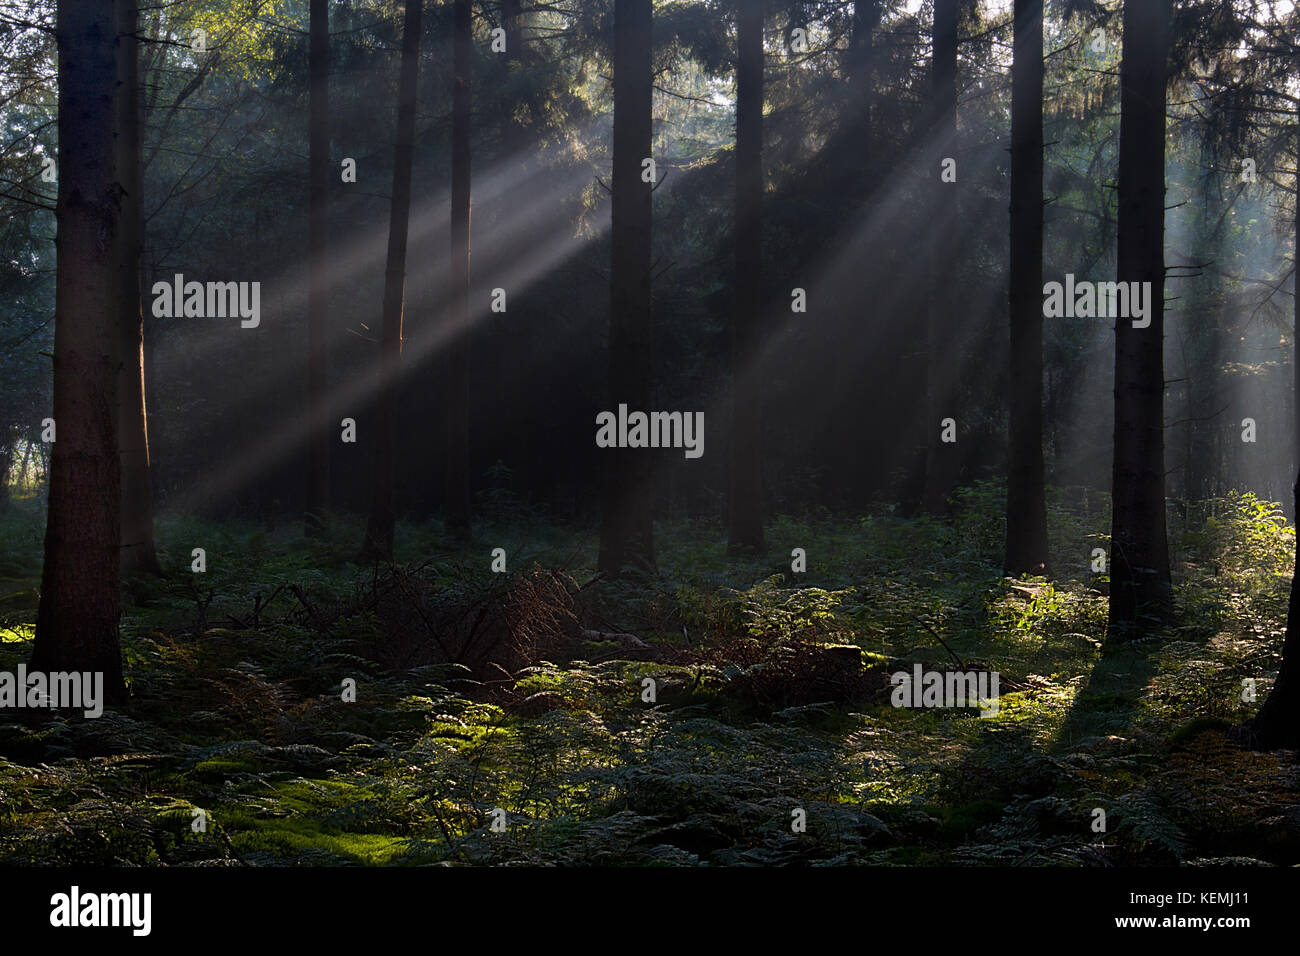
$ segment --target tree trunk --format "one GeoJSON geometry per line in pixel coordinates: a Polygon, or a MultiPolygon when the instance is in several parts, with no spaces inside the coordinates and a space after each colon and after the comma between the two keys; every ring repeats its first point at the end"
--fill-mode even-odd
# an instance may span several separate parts
{"type": "Polygon", "coordinates": [[[1116,322],[1109,633],[1116,638],[1138,636],[1172,616],[1172,593],[1165,521],[1163,407],[1163,280],[1164,170],[1169,0],[1126,0],[1124,8],[1118,203],[1117,280],[1151,283],[1150,326],[1133,329],[1131,319],[1120,317],[1116,322]]]}
{"type": "Polygon", "coordinates": [[[372,505],[361,560],[392,560],[395,518],[394,507],[395,454],[400,380],[404,286],[411,190],[414,129],[421,33],[422,0],[406,0],[399,84],[398,109],[382,319],[380,370],[378,378],[372,505]]]}
{"type": "Polygon", "coordinates": [[[517,61],[522,59],[523,49],[523,35],[522,4],[521,0],[502,0],[501,7],[501,14],[506,37],[506,56],[512,60],[517,61]]]}
{"type": "Polygon", "coordinates": [[[472,39],[470,0],[455,0],[454,14],[453,95],[451,147],[451,203],[450,286],[452,331],[448,342],[444,402],[447,424],[445,458],[445,530],[457,541],[468,542],[471,535],[471,517],[469,443],[469,292],[470,270],[471,156],[470,146],[472,39]]]}
{"type": "MultiPolygon", "coordinates": [[[[649,413],[653,399],[651,260],[652,184],[642,181],[643,159],[652,158],[652,0],[615,0],[613,168],[612,179],[609,368],[610,409],[616,412],[619,404],[649,413]]],[[[654,556],[649,458],[646,449],[619,448],[606,450],[598,569],[614,578],[630,563],[653,569],[654,556]]]]}
{"type": "Polygon", "coordinates": [[[1010,420],[1005,571],[1009,575],[1046,574],[1048,563],[1042,423],[1043,362],[1042,357],[1043,140],[1042,117],[1043,45],[1042,0],[1015,0],[1012,86],[1011,181],[1009,283],[1010,327],[1010,420]]]}
{"type": "MultiPolygon", "coordinates": [[[[845,85],[840,140],[829,153],[835,184],[832,191],[841,198],[841,207],[865,216],[870,208],[878,172],[872,161],[875,107],[874,78],[874,39],[881,13],[881,0],[855,0],[847,47],[842,63],[845,85]]],[[[860,349],[842,347],[845,340],[853,337],[852,323],[840,322],[824,336],[822,391],[837,397],[844,407],[864,408],[870,405],[868,377],[862,375],[860,349]]],[[[862,450],[850,442],[833,442],[822,460],[833,484],[824,490],[837,496],[858,485],[857,493],[867,493],[862,450]]],[[[853,243],[847,265],[859,275],[868,275],[882,248],[877,240],[853,243]]]]}
{"type": "Polygon", "coordinates": [[[309,183],[308,292],[307,313],[308,331],[307,394],[309,430],[304,532],[308,537],[320,536],[327,524],[330,476],[329,457],[332,434],[327,408],[325,325],[327,305],[328,178],[330,173],[329,100],[329,37],[328,0],[311,0],[309,28],[310,35],[309,58],[310,85],[309,128],[309,183]]]}
{"type": "Polygon", "coordinates": [[[848,165],[859,178],[870,154],[873,127],[874,85],[874,33],[881,15],[880,0],[855,0],[847,71],[850,88],[855,98],[853,111],[847,119],[850,127],[852,161],[848,165]]]}
{"type": "Polygon", "coordinates": [[[114,3],[62,3],[57,7],[59,165],[57,211],[56,315],[53,371],[56,438],[51,451],[47,524],[38,616],[31,668],[42,672],[85,671],[102,673],[105,701],[122,704],[126,699],[119,640],[121,539],[121,467],[118,444],[117,385],[119,350],[117,268],[118,222],[121,186],[117,179],[114,136],[115,42],[117,27],[114,3]]]}
{"type": "Polygon", "coordinates": [[[10,474],[12,463],[14,444],[13,440],[0,441],[0,511],[7,510],[11,496],[10,487],[10,474]]]}
{"type": "Polygon", "coordinates": [[[874,33],[880,21],[882,0],[855,0],[850,40],[851,59],[849,73],[849,82],[861,92],[868,93],[872,92],[873,48],[874,33]]]}
{"type": "Polygon", "coordinates": [[[762,396],[758,362],[762,303],[762,234],[763,226],[762,115],[764,96],[763,9],[761,4],[741,4],[737,16],[736,181],[734,242],[735,282],[731,333],[732,421],[729,470],[729,551],[734,554],[756,554],[765,551],[762,504],[762,396]]]}
{"type": "Polygon", "coordinates": [[[138,13],[136,0],[117,0],[117,62],[118,80],[115,106],[117,127],[116,154],[122,191],[119,221],[118,262],[118,319],[120,362],[117,382],[121,471],[121,573],[124,578],[141,573],[161,575],[155,550],[144,372],[144,326],[141,292],[141,272],[144,223],[141,157],[141,108],[139,78],[138,13]]]}
{"type": "Polygon", "coordinates": [[[24,453],[19,470],[19,486],[25,491],[28,481],[28,468],[33,448],[33,442],[30,436],[25,439],[26,445],[24,453]]]}
{"type": "Polygon", "coordinates": [[[954,444],[941,442],[941,421],[946,418],[960,419],[957,410],[951,406],[953,363],[949,357],[954,345],[953,254],[957,245],[951,240],[956,224],[957,193],[955,184],[941,182],[941,160],[953,156],[957,133],[956,99],[958,0],[934,0],[931,108],[931,146],[929,166],[925,171],[934,198],[929,247],[931,281],[929,285],[926,357],[925,402],[927,413],[924,425],[925,451],[923,506],[930,515],[946,513],[948,497],[955,488],[959,458],[954,444]]]}

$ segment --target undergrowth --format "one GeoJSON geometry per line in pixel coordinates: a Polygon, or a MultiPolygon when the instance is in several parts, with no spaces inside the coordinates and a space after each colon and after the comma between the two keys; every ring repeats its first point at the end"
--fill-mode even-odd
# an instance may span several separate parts
{"type": "MultiPolygon", "coordinates": [[[[1232,860],[1297,864],[1295,755],[1244,753],[1227,744],[1224,729],[1254,712],[1278,668],[1294,537],[1277,507],[1244,494],[1214,501],[1172,531],[1180,621],[1157,639],[1119,647],[1104,644],[1107,579],[1091,570],[1092,548],[1105,546],[1105,499],[1055,493],[1050,509],[1053,579],[1002,578],[1003,490],[986,483],[960,493],[951,522],[882,512],[852,520],[775,518],[766,530],[772,553],[742,562],[728,560],[718,526],[702,521],[659,525],[659,575],[606,582],[588,564],[597,542],[521,511],[481,530],[470,548],[453,547],[436,525],[399,525],[397,565],[365,568],[351,563],[360,525],[339,519],[324,538],[305,542],[295,528],[171,518],[158,521],[165,578],[124,582],[123,644],[132,704],[95,720],[29,711],[0,726],[0,861],[151,865],[700,864],[1164,864],[1232,860]],[[892,707],[890,674],[922,668],[997,671],[1002,684],[997,714],[892,707]],[[492,574],[490,551],[505,547],[511,571],[492,574]],[[207,550],[207,573],[188,570],[193,547],[207,550]],[[791,571],[791,549],[806,549],[807,572],[791,571]]],[[[29,659],[39,590],[40,514],[20,499],[0,519],[0,671],[29,659]]]]}

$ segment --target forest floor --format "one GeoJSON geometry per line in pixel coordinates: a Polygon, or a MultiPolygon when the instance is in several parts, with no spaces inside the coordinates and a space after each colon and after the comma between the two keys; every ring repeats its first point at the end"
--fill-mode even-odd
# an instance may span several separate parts
{"type": "MultiPolygon", "coordinates": [[[[720,528],[700,521],[660,523],[658,575],[615,583],[594,578],[595,538],[507,508],[463,550],[442,540],[439,524],[398,524],[398,565],[362,568],[351,562],[362,527],[340,520],[325,539],[304,540],[300,528],[162,517],[157,525],[166,577],[125,583],[123,641],[131,705],[94,719],[27,710],[0,713],[0,863],[189,865],[418,864],[1043,864],[1300,863],[1300,769],[1294,752],[1250,753],[1230,745],[1224,731],[1259,706],[1243,699],[1243,679],[1255,678],[1258,702],[1266,697],[1280,654],[1294,538],[1277,508],[1246,495],[1205,503],[1171,527],[1180,622],[1155,639],[1104,647],[1106,577],[1092,572],[1093,548],[1105,546],[1105,499],[1052,503],[1053,579],[1011,580],[1000,575],[1002,497],[993,485],[966,490],[951,521],[900,518],[886,511],[856,520],[781,517],[768,525],[769,560],[729,562],[720,528]],[[889,674],[914,668],[997,671],[1001,686],[997,713],[892,706],[889,674]],[[807,572],[790,572],[791,549],[806,549],[807,572]],[[206,549],[206,572],[189,570],[195,547],[206,549]],[[496,547],[505,549],[507,572],[490,571],[496,547]]],[[[31,654],[42,542],[39,502],[17,499],[0,519],[0,671],[12,671],[31,654]]]]}

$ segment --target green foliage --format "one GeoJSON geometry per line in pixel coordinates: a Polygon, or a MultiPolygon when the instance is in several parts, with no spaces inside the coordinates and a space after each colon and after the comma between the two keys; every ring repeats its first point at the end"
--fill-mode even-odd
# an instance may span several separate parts
{"type": "Polygon", "coordinates": [[[1204,522],[1199,529],[1188,532],[1186,546],[1197,551],[1201,558],[1221,565],[1221,573],[1289,575],[1294,559],[1294,529],[1289,527],[1280,504],[1263,500],[1252,493],[1231,491],[1225,499],[1212,499],[1198,503],[1197,507],[1205,513],[1204,522]]]}
{"type": "Polygon", "coordinates": [[[731,592],[737,605],[737,616],[748,633],[758,635],[774,631],[782,637],[789,637],[798,632],[810,629],[824,631],[837,620],[837,611],[852,591],[848,589],[833,592],[817,587],[781,588],[782,576],[775,576],[761,582],[745,592],[731,592]]]}
{"type": "MultiPolygon", "coordinates": [[[[497,685],[481,684],[455,664],[394,669],[378,659],[388,632],[375,612],[350,610],[375,587],[375,570],[355,568],[336,544],[238,522],[160,521],[160,541],[172,576],[128,595],[123,637],[133,704],[93,722],[68,717],[0,725],[0,860],[38,863],[415,865],[420,864],[1064,864],[1170,863],[1231,854],[1294,863],[1296,846],[1278,829],[1287,771],[1274,755],[1223,755],[1223,728],[1252,713],[1239,683],[1276,649],[1282,610],[1254,580],[1285,576],[1290,533],[1269,506],[1235,495],[1182,547],[1184,626],[1164,643],[1101,652],[1106,599],[1081,579],[1004,580],[990,563],[998,490],[987,485],[964,492],[953,524],[884,514],[853,523],[781,517],[779,535],[809,549],[809,577],[774,571],[766,558],[728,563],[710,526],[685,523],[665,533],[660,578],[585,589],[588,609],[653,643],[660,660],[629,660],[618,641],[588,641],[585,660],[539,660],[497,685]],[[892,708],[885,679],[894,668],[955,666],[952,658],[1002,675],[998,716],[892,708]],[[1212,608],[1206,568],[1244,582],[1228,611],[1212,608]],[[205,588],[195,588],[185,548],[194,539],[210,543],[205,588]],[[840,665],[852,659],[855,678],[879,681],[844,694],[840,665]],[[1091,808],[1107,809],[1109,833],[1091,832],[1091,808]],[[342,677],[358,680],[357,703],[340,702],[342,677]],[[791,832],[793,809],[806,811],[808,832],[791,832]],[[207,832],[190,829],[195,808],[208,815],[207,832]],[[492,830],[493,810],[505,810],[505,832],[492,830]],[[655,701],[642,699],[645,678],[656,681],[655,701]]],[[[0,554],[14,578],[0,668],[10,669],[30,653],[36,565],[19,510],[0,554]]],[[[406,528],[406,541],[438,551],[421,573],[439,601],[475,601],[482,551],[451,552],[437,524],[406,528]]],[[[1060,522],[1086,543],[1098,516],[1058,504],[1060,522]]],[[[558,564],[572,552],[572,540],[544,554],[558,564]]],[[[556,528],[538,538],[566,542],[556,528]]]]}
{"type": "Polygon", "coordinates": [[[1233,492],[1223,499],[1211,499],[1197,505],[1198,515],[1175,545],[1195,556],[1187,564],[1183,596],[1191,619],[1211,633],[1243,627],[1264,636],[1280,635],[1284,626],[1295,552],[1295,530],[1288,526],[1280,506],[1249,493],[1233,492]]]}

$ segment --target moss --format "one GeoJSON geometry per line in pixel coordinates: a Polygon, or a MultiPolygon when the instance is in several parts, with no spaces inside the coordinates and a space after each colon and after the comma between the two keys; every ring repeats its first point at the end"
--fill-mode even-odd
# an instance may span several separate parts
{"type": "Polygon", "coordinates": [[[198,762],[190,769],[189,774],[199,779],[222,780],[235,774],[256,774],[266,767],[253,758],[210,758],[198,762]]]}
{"type": "Polygon", "coordinates": [[[1233,726],[1233,721],[1220,717],[1198,717],[1189,721],[1179,728],[1170,736],[1169,741],[1171,749],[1180,750],[1184,748],[1197,737],[1203,734],[1212,732],[1224,734],[1233,726]]]}
{"type": "MultiPolygon", "coordinates": [[[[231,843],[240,854],[266,854],[288,862],[314,851],[334,857],[339,864],[388,865],[399,862],[408,849],[404,839],[384,835],[337,832],[325,832],[317,821],[294,818],[248,821],[246,829],[230,833],[231,843]]],[[[324,862],[318,854],[315,861],[324,862]]]]}

